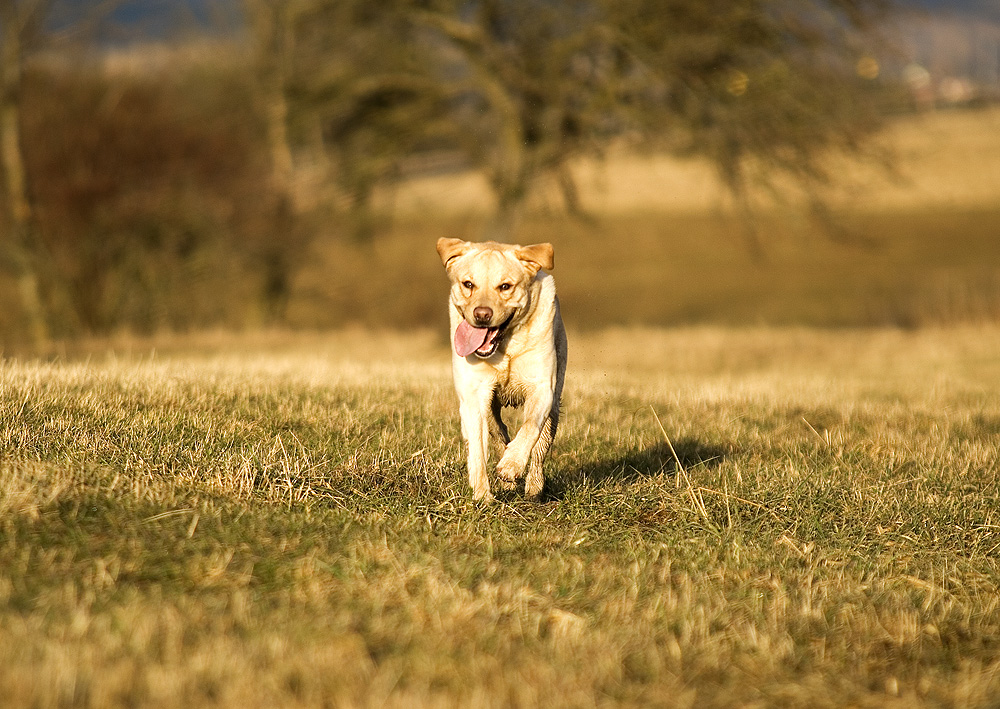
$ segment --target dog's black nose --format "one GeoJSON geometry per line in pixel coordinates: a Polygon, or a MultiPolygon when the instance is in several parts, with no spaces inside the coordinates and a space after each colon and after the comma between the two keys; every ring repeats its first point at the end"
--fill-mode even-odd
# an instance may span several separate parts
{"type": "Polygon", "coordinates": [[[477,307],[473,310],[473,314],[476,321],[481,324],[485,324],[490,322],[493,316],[493,312],[491,308],[483,306],[484,307],[477,307]]]}

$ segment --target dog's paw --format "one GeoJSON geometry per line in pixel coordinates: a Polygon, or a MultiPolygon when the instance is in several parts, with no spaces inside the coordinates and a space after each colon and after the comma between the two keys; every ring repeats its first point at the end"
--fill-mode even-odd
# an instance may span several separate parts
{"type": "Polygon", "coordinates": [[[488,488],[483,489],[477,489],[473,491],[473,499],[478,502],[488,503],[492,503],[495,499],[488,488]]]}
{"type": "Polygon", "coordinates": [[[531,480],[530,475],[525,487],[525,496],[529,501],[536,502],[541,502],[544,486],[544,480],[538,481],[531,480]]]}
{"type": "Polygon", "coordinates": [[[509,448],[497,465],[496,473],[502,485],[508,484],[512,487],[504,489],[513,489],[518,478],[522,477],[526,466],[525,462],[516,460],[514,456],[510,455],[510,450],[509,448]]]}

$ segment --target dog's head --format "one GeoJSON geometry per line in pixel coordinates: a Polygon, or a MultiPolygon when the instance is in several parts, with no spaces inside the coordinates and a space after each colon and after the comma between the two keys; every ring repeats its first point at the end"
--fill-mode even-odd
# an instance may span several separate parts
{"type": "Polygon", "coordinates": [[[473,243],[456,239],[442,238],[437,241],[437,250],[452,282],[451,301],[462,317],[454,339],[455,351],[462,356],[474,354],[482,358],[490,357],[495,353],[508,329],[519,322],[530,306],[530,286],[541,269],[549,270],[553,268],[554,251],[552,245],[547,243],[525,246],[500,244],[493,242],[473,243]]]}

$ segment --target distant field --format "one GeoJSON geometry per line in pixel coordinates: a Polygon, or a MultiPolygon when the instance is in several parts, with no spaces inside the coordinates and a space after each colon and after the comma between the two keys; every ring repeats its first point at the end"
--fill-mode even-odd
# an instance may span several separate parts
{"type": "Polygon", "coordinates": [[[1000,328],[825,331],[761,328],[620,329],[572,337],[566,414],[549,467],[548,501],[534,506],[514,495],[486,508],[470,501],[445,350],[436,331],[236,340],[222,336],[172,341],[170,352],[0,364],[0,706],[159,707],[387,706],[992,707],[1000,693],[1000,480],[1000,328]]]}
{"type": "MultiPolygon", "coordinates": [[[[910,326],[1000,321],[1000,109],[971,112],[945,112],[899,119],[883,140],[899,156],[894,176],[868,165],[842,163],[834,171],[845,179],[830,197],[834,219],[824,226],[816,223],[794,204],[762,206],[754,225],[764,256],[756,260],[748,244],[746,223],[725,209],[726,200],[705,165],[668,159],[613,156],[602,169],[582,164],[583,203],[591,208],[591,220],[566,217],[554,195],[544,190],[522,221],[517,237],[521,242],[550,241],[556,245],[556,274],[567,322],[582,329],[613,325],[760,324],[835,326],[910,326]]],[[[297,280],[289,314],[293,326],[340,326],[351,323],[384,327],[441,326],[446,280],[432,244],[441,235],[481,240],[490,200],[482,185],[469,175],[446,175],[407,182],[396,196],[397,217],[372,244],[360,246],[339,241],[323,242],[297,280]]]]}
{"type": "MultiPolygon", "coordinates": [[[[850,211],[880,210],[997,208],[1000,203],[1000,107],[978,110],[942,111],[897,118],[872,145],[871,157],[883,152],[893,156],[894,169],[888,172],[878,168],[878,161],[830,159],[830,171],[840,183],[832,202],[850,211]]],[[[717,210],[728,201],[708,162],[655,155],[613,154],[603,163],[584,161],[576,166],[583,203],[604,216],[650,212],[686,214],[717,210]]],[[[405,183],[393,199],[402,212],[464,214],[488,211],[492,202],[485,182],[472,173],[462,173],[418,178],[405,183]]],[[[535,196],[535,208],[557,207],[559,199],[553,185],[542,185],[535,196]]]]}
{"type": "MultiPolygon", "coordinates": [[[[757,221],[765,251],[763,260],[755,260],[747,245],[739,219],[712,213],[606,215],[589,224],[557,215],[534,215],[523,220],[520,242],[551,241],[556,245],[555,271],[565,319],[572,327],[590,329],[622,325],[671,326],[691,324],[848,326],[913,326],[1000,321],[1000,202],[994,207],[955,209],[942,207],[839,215],[836,234],[820,232],[797,212],[766,213],[757,221]]],[[[430,217],[399,219],[391,231],[365,247],[338,242],[324,245],[298,278],[288,314],[293,327],[337,327],[354,324],[384,328],[445,327],[447,280],[433,245],[440,235],[479,240],[481,221],[475,219],[430,217]]]]}

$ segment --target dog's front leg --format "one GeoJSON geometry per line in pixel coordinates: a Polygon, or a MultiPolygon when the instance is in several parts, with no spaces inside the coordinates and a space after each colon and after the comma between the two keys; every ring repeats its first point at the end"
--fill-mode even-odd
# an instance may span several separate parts
{"type": "Polygon", "coordinates": [[[553,393],[550,387],[537,386],[524,402],[524,421],[520,429],[507,448],[497,466],[497,473],[503,479],[512,481],[523,475],[532,452],[550,416],[553,402],[553,393]]]}
{"type": "Polygon", "coordinates": [[[487,474],[487,448],[489,444],[489,434],[490,400],[492,396],[492,390],[488,389],[484,392],[478,391],[460,399],[460,413],[462,432],[468,447],[468,459],[467,464],[470,484],[473,491],[473,498],[477,500],[491,501],[493,499],[487,474]]]}

